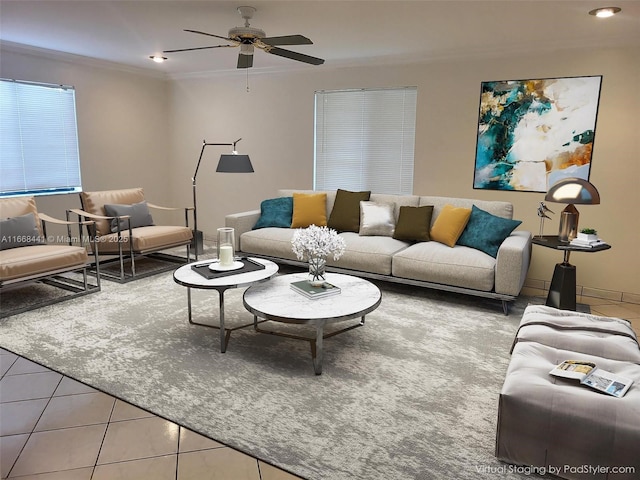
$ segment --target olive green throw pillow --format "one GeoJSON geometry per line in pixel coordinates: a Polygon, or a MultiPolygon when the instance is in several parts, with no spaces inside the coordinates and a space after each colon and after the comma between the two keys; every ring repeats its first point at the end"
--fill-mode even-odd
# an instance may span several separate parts
{"type": "Polygon", "coordinates": [[[372,192],[368,191],[355,192],[338,189],[336,195],[334,205],[327,224],[329,228],[333,228],[339,232],[359,232],[360,222],[360,201],[368,201],[372,192]]]}
{"type": "Polygon", "coordinates": [[[432,205],[415,207],[409,206],[401,206],[399,210],[399,215],[393,236],[394,239],[409,241],[430,241],[430,226],[433,209],[432,205]]]}

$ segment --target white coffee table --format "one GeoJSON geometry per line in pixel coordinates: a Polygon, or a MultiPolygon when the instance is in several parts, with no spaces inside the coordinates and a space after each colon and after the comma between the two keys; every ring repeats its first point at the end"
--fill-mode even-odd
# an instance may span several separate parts
{"type": "Polygon", "coordinates": [[[307,279],[307,273],[278,276],[267,283],[252,286],[244,292],[244,305],[254,316],[254,329],[259,332],[310,341],[315,373],[319,376],[322,372],[323,354],[323,340],[333,336],[364,325],[365,315],[376,309],[381,303],[381,293],[377,286],[367,280],[343,274],[327,273],[325,280],[341,288],[341,293],[318,299],[310,299],[292,290],[290,286],[292,282],[307,279]],[[316,338],[293,335],[289,333],[259,329],[258,324],[258,317],[265,320],[293,324],[308,324],[316,326],[316,338]],[[326,325],[360,317],[360,322],[325,335],[324,330],[326,325]]]}
{"type": "Polygon", "coordinates": [[[224,305],[224,293],[227,289],[245,287],[269,280],[278,273],[278,265],[268,260],[250,257],[250,260],[265,265],[264,269],[244,273],[240,272],[216,278],[208,279],[192,269],[193,266],[208,264],[212,263],[212,260],[208,260],[190,263],[179,268],[174,272],[173,277],[175,282],[187,288],[188,318],[190,324],[219,329],[220,333],[220,345],[221,353],[225,352],[232,331],[252,325],[247,324],[232,328],[225,328],[224,305]],[[202,289],[213,289],[219,292],[219,325],[211,325],[192,321],[191,288],[202,289]]]}

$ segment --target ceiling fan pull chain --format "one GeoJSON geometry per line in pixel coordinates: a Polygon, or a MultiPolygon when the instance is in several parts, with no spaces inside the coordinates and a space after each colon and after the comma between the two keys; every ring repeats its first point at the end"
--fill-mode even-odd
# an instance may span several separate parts
{"type": "Polygon", "coordinates": [[[249,87],[249,69],[246,69],[246,91],[248,94],[250,90],[249,87]]]}

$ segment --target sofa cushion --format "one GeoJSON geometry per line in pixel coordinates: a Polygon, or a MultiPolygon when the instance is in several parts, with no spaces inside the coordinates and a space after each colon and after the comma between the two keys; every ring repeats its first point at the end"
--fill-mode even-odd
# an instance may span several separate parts
{"type": "Polygon", "coordinates": [[[431,239],[444,244],[450,247],[453,247],[465,228],[471,214],[471,210],[463,207],[455,207],[449,204],[444,206],[434,223],[430,232],[431,239]]]}
{"type": "Polygon", "coordinates": [[[369,200],[371,192],[367,191],[354,192],[340,189],[337,189],[335,202],[327,223],[327,226],[341,232],[358,232],[360,224],[360,202],[369,200]]]}
{"type": "Polygon", "coordinates": [[[146,201],[140,202],[129,205],[123,204],[105,204],[104,207],[107,216],[116,217],[129,216],[129,219],[123,219],[119,221],[115,218],[111,220],[111,232],[117,232],[119,228],[122,232],[130,227],[134,228],[154,225],[153,219],[151,215],[146,201]]]}
{"type": "Polygon", "coordinates": [[[452,248],[437,242],[419,242],[394,255],[392,272],[394,276],[474,289],[484,291],[492,291],[494,286],[495,269],[496,259],[480,251],[467,247],[457,245],[452,248]]]}
{"type": "Polygon", "coordinates": [[[434,205],[434,210],[432,220],[432,226],[445,205],[452,205],[456,207],[462,207],[470,209],[474,205],[492,214],[500,217],[509,219],[513,218],[513,205],[509,202],[473,199],[450,197],[428,196],[420,196],[419,205],[434,205]]]}
{"type": "Polygon", "coordinates": [[[389,203],[394,205],[395,209],[394,214],[397,223],[401,206],[411,206],[415,207],[419,206],[420,197],[415,195],[400,195],[388,194],[372,193],[369,200],[374,202],[381,203],[389,203]]]}
{"type": "Polygon", "coordinates": [[[239,241],[240,251],[246,254],[252,254],[261,255],[292,260],[297,260],[295,253],[293,253],[291,242],[295,229],[290,229],[271,227],[267,227],[257,230],[253,230],[243,233],[240,237],[239,241]]]}
{"type": "Polygon", "coordinates": [[[473,205],[470,217],[465,228],[457,242],[458,244],[474,248],[482,251],[496,258],[499,247],[503,241],[510,235],[512,231],[522,223],[521,221],[502,218],[485,211],[473,205]]]}
{"type": "Polygon", "coordinates": [[[327,226],[326,205],[326,193],[293,193],[293,210],[291,228],[304,228],[313,224],[317,226],[327,226]]]}
{"type": "Polygon", "coordinates": [[[392,264],[392,259],[395,254],[409,246],[409,243],[394,239],[390,237],[374,236],[361,236],[353,232],[344,232],[339,235],[345,240],[346,246],[346,250],[342,257],[336,261],[330,256],[327,260],[327,265],[348,269],[386,275],[391,274],[392,264]]]}
{"type": "Polygon", "coordinates": [[[366,236],[392,236],[395,229],[395,209],[393,204],[372,202],[368,201],[360,201],[360,222],[359,235],[366,236]]]}
{"type": "Polygon", "coordinates": [[[41,235],[36,223],[36,218],[34,213],[27,213],[27,214],[5,219],[0,221],[0,250],[3,250],[43,243],[41,235]]]}
{"type": "Polygon", "coordinates": [[[398,219],[394,233],[393,238],[406,241],[430,241],[430,228],[433,206],[423,206],[419,207],[405,206],[399,207],[399,214],[398,219]]]}
{"type": "Polygon", "coordinates": [[[292,222],[293,208],[293,197],[277,197],[279,198],[268,199],[261,202],[260,209],[261,210],[260,217],[252,229],[258,229],[268,227],[276,227],[289,228],[292,222]]]}

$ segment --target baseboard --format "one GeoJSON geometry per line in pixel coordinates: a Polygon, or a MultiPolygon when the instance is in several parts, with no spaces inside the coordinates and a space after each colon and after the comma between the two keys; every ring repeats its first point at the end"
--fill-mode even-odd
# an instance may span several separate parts
{"type": "MultiPolygon", "coordinates": [[[[589,297],[613,301],[640,304],[640,294],[625,292],[600,289],[578,285],[576,285],[576,295],[589,297]]],[[[551,282],[546,280],[527,278],[524,284],[524,288],[548,292],[551,282]]]]}

